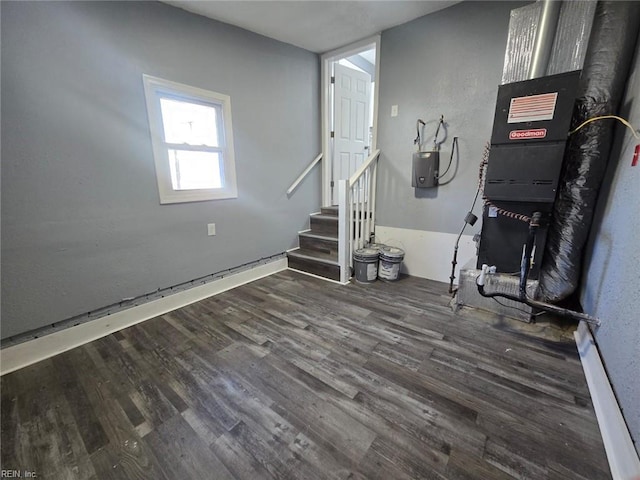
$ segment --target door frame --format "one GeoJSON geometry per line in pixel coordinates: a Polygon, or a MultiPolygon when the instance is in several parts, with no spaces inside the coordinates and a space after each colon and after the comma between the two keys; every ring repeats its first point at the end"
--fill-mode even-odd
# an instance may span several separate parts
{"type": "Polygon", "coordinates": [[[376,151],[377,145],[378,103],[380,79],[380,46],[381,36],[378,34],[321,55],[321,130],[323,160],[322,165],[322,206],[326,207],[332,204],[331,186],[332,174],[332,155],[330,131],[331,123],[331,104],[332,100],[331,87],[331,63],[370,49],[375,48],[376,53],[375,76],[375,85],[373,99],[373,125],[372,144],[369,152],[376,151]]]}

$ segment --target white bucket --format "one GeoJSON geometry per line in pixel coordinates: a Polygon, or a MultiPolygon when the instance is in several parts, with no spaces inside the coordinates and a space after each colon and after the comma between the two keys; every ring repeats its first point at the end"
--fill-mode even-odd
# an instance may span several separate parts
{"type": "Polygon", "coordinates": [[[386,246],[380,249],[379,258],[378,278],[382,280],[393,281],[398,279],[401,264],[404,258],[405,252],[401,249],[389,246],[386,246]]]}
{"type": "Polygon", "coordinates": [[[355,277],[356,281],[360,283],[372,283],[377,279],[378,269],[378,257],[379,253],[377,249],[366,248],[355,250],[353,254],[353,262],[355,277]]]}

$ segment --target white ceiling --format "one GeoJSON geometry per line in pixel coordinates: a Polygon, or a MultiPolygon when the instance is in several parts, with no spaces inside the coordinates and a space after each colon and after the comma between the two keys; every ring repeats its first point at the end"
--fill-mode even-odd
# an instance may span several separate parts
{"type": "Polygon", "coordinates": [[[323,53],[349,44],[387,29],[452,5],[460,1],[423,0],[419,1],[393,0],[351,1],[311,0],[283,1],[279,0],[221,1],[181,0],[164,0],[164,2],[207,17],[227,23],[318,53],[323,53]]]}

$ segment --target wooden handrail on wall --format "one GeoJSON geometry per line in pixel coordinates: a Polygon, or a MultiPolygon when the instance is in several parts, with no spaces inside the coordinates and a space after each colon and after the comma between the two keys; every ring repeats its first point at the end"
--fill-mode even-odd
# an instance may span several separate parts
{"type": "Polygon", "coordinates": [[[319,161],[322,159],[323,154],[321,152],[305,169],[292,184],[287,191],[287,196],[290,196],[295,190],[302,181],[319,161]]]}

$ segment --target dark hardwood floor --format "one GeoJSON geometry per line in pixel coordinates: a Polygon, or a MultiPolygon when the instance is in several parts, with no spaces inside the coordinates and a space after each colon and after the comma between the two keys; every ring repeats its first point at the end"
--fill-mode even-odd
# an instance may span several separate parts
{"type": "Polygon", "coordinates": [[[1,469],[35,472],[40,479],[385,479],[611,479],[593,409],[573,340],[564,329],[507,321],[473,310],[452,313],[444,284],[408,277],[392,283],[340,286],[289,271],[283,272],[156,318],[5,376],[1,380],[1,469]]]}

